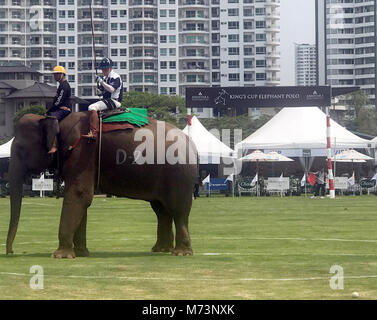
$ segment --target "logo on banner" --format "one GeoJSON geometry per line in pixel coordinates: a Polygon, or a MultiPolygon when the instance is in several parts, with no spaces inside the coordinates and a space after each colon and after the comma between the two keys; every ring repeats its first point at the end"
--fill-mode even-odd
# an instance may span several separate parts
{"type": "Polygon", "coordinates": [[[192,101],[199,102],[209,102],[209,96],[202,93],[204,92],[200,91],[197,95],[192,96],[192,101]]]}
{"type": "Polygon", "coordinates": [[[229,93],[224,89],[222,89],[219,93],[218,97],[215,99],[215,103],[216,105],[221,104],[225,106],[226,104],[226,96],[229,96],[229,93]]]}
{"type": "Polygon", "coordinates": [[[322,100],[324,97],[324,95],[319,93],[315,90],[314,92],[313,90],[313,93],[306,96],[306,100],[322,100]]]}

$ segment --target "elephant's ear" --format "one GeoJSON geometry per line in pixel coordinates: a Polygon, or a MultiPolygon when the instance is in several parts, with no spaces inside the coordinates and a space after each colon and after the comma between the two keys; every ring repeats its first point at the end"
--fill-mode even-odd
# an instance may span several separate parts
{"type": "Polygon", "coordinates": [[[39,121],[42,131],[42,140],[44,145],[47,149],[48,152],[51,148],[53,144],[55,138],[59,132],[59,126],[57,118],[47,116],[49,117],[44,118],[39,121]]]}

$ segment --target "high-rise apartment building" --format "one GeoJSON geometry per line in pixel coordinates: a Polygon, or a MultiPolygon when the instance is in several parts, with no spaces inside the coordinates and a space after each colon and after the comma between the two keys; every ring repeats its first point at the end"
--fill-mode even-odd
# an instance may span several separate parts
{"type": "Polygon", "coordinates": [[[316,49],[315,45],[309,44],[295,44],[295,82],[296,86],[315,86],[317,82],[317,66],[316,49]]]}
{"type": "Polygon", "coordinates": [[[21,62],[43,73],[45,82],[52,83],[53,79],[50,73],[55,64],[64,65],[68,72],[68,78],[77,95],[86,99],[95,98],[93,54],[90,12],[90,1],[92,1],[96,59],[106,56],[110,57],[115,63],[114,69],[122,76],[126,90],[136,90],[171,95],[185,95],[185,88],[189,86],[243,86],[280,85],[279,44],[280,0],[4,0],[0,0],[0,61],[21,62]]]}
{"type": "Polygon", "coordinates": [[[372,105],[376,105],[377,67],[377,60],[376,15],[377,13],[375,0],[316,0],[316,22],[318,65],[318,82],[320,85],[325,84],[335,87],[346,87],[359,86],[368,94],[372,105]]]}

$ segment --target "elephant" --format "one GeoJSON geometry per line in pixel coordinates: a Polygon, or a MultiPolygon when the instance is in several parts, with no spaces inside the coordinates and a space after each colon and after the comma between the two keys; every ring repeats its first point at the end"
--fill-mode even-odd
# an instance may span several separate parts
{"type": "Polygon", "coordinates": [[[48,151],[57,137],[60,174],[65,184],[65,188],[58,235],[59,245],[52,258],[71,258],[89,256],[86,240],[87,210],[91,204],[97,186],[104,193],[149,202],[157,217],[157,240],[152,249],[153,252],[170,252],[174,255],[193,255],[188,226],[192,202],[192,192],[198,172],[197,150],[191,139],[181,131],[171,124],[149,118],[149,124],[129,130],[119,130],[103,133],[101,139],[89,140],[81,137],[89,129],[89,113],[85,111],[72,113],[59,123],[55,118],[32,114],[25,114],[15,125],[15,136],[11,149],[11,156],[9,168],[10,186],[10,220],[6,245],[6,254],[14,253],[12,247],[17,231],[22,203],[23,181],[28,174],[38,174],[53,165],[53,157],[48,151]],[[179,150],[178,161],[159,161],[169,154],[174,158],[179,150]],[[149,161],[141,162],[138,158],[150,155],[149,161]],[[175,139],[167,139],[171,131],[175,134],[175,139]],[[174,244],[173,220],[175,227],[175,247],[174,244]]]}

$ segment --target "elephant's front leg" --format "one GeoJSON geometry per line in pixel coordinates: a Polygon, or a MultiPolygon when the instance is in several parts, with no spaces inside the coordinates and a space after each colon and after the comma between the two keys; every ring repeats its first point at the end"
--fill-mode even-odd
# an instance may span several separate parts
{"type": "Polygon", "coordinates": [[[74,235],[73,241],[74,245],[74,251],[76,256],[79,257],[85,257],[89,256],[89,252],[86,245],[86,233],[87,217],[87,213],[86,211],[79,226],[74,235]]]}
{"type": "Polygon", "coordinates": [[[86,246],[86,215],[87,209],[90,205],[93,197],[93,188],[87,187],[81,187],[76,184],[72,184],[67,187],[64,199],[59,229],[59,247],[53,254],[53,258],[75,258],[76,256],[75,249],[73,247],[74,242],[77,249],[78,256],[87,251],[86,246]]]}

